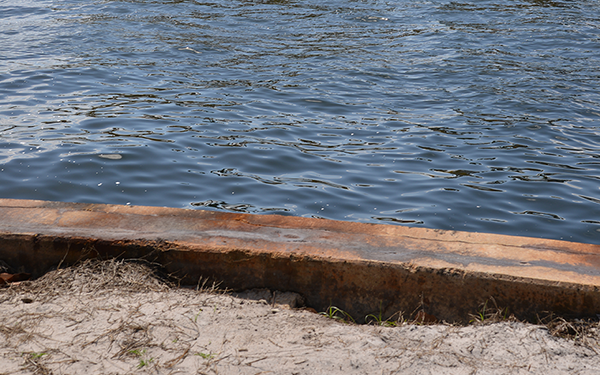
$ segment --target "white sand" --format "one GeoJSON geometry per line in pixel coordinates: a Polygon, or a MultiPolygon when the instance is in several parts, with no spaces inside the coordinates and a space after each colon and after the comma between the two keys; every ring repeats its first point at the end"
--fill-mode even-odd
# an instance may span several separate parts
{"type": "MultiPolygon", "coordinates": [[[[463,327],[440,325],[421,326],[407,324],[397,327],[387,327],[345,324],[305,310],[290,309],[289,305],[272,303],[272,294],[267,291],[251,291],[242,297],[167,287],[147,274],[137,274],[125,265],[112,262],[110,267],[71,271],[63,270],[52,273],[37,281],[0,289],[0,305],[2,313],[0,324],[0,373],[7,374],[358,374],[600,374],[600,360],[596,336],[577,341],[552,337],[545,327],[512,322],[463,327]]],[[[276,292],[276,301],[294,304],[297,295],[276,292]]]]}

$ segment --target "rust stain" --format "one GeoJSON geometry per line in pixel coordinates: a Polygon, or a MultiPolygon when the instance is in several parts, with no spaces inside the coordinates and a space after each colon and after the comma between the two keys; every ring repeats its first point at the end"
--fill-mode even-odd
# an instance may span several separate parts
{"type": "Polygon", "coordinates": [[[19,273],[13,274],[2,272],[4,273],[0,273],[0,285],[5,284],[11,283],[28,280],[32,277],[30,273],[19,273]]]}

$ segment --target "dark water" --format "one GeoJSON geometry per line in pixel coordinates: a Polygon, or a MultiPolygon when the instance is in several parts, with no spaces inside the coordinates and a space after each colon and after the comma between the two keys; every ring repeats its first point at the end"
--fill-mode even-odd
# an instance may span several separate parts
{"type": "Polygon", "coordinates": [[[256,213],[268,213],[543,237],[600,244],[600,4],[596,1],[497,0],[449,1],[316,0],[298,1],[41,1],[0,1],[0,197],[194,208],[256,213]]]}

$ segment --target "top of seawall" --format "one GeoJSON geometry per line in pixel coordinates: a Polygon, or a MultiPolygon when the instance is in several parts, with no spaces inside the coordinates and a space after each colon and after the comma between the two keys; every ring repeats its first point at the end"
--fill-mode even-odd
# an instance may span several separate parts
{"type": "Polygon", "coordinates": [[[294,291],[303,294],[308,305],[321,311],[333,304],[359,319],[370,313],[382,313],[389,316],[400,311],[409,314],[422,311],[441,320],[464,321],[490,299],[521,318],[531,319],[544,311],[569,316],[593,316],[600,311],[600,245],[501,235],[437,230],[388,225],[369,224],[273,215],[255,215],[169,208],[0,199],[0,259],[12,266],[39,275],[54,267],[73,263],[85,257],[140,257],[161,263],[169,272],[177,275],[186,284],[196,284],[200,278],[212,279],[231,289],[265,288],[294,291]]]}

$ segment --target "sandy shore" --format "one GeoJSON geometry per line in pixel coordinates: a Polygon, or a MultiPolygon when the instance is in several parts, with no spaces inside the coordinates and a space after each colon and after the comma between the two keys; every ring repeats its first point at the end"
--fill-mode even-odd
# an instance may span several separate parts
{"type": "Polygon", "coordinates": [[[300,302],[300,295],[257,290],[236,295],[208,290],[172,287],[155,276],[151,269],[136,262],[87,262],[80,266],[50,272],[38,280],[11,285],[0,289],[0,305],[2,313],[0,324],[0,374],[297,374],[569,374],[600,374],[599,339],[595,328],[587,329],[586,337],[567,339],[551,335],[547,327],[506,321],[497,323],[466,326],[399,324],[395,327],[347,324],[304,309],[292,308],[300,302]]]}

